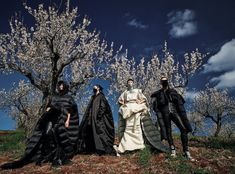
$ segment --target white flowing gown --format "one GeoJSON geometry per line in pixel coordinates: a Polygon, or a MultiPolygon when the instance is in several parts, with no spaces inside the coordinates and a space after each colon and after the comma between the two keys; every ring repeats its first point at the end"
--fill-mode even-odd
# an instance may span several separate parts
{"type": "Polygon", "coordinates": [[[121,101],[125,101],[125,105],[122,105],[119,110],[119,114],[125,119],[126,125],[124,133],[120,141],[120,143],[118,147],[118,153],[122,153],[126,151],[131,151],[139,149],[143,149],[145,147],[144,143],[143,134],[142,132],[140,118],[148,113],[147,100],[140,89],[131,89],[133,90],[128,90],[122,93],[118,100],[121,101]],[[136,103],[137,98],[139,100],[145,100],[145,102],[141,104],[136,103]]]}

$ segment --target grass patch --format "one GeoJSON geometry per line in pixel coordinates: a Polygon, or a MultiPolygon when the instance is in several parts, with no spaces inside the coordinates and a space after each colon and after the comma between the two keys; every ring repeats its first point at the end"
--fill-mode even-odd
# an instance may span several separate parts
{"type": "Polygon", "coordinates": [[[222,137],[212,137],[210,138],[209,138],[207,142],[205,142],[206,147],[210,148],[223,149],[227,149],[233,152],[235,152],[235,139],[226,139],[222,137]]]}
{"type": "Polygon", "coordinates": [[[17,131],[4,131],[5,134],[0,135],[0,154],[6,153],[10,153],[14,155],[14,157],[18,157],[19,156],[23,153],[25,149],[25,145],[24,141],[25,139],[25,135],[24,131],[20,130],[15,130],[17,131]]]}
{"type": "Polygon", "coordinates": [[[181,134],[176,132],[173,132],[172,135],[173,139],[180,139],[181,138],[181,134]]]}
{"type": "Polygon", "coordinates": [[[210,174],[211,172],[206,169],[202,168],[196,168],[186,159],[182,155],[178,155],[180,156],[174,157],[169,156],[166,158],[168,158],[167,162],[166,165],[167,163],[167,168],[169,172],[176,172],[178,174],[186,174],[190,173],[197,174],[210,174]]]}
{"type": "Polygon", "coordinates": [[[192,167],[183,156],[179,156],[175,157],[168,156],[167,166],[170,171],[175,171],[178,173],[176,174],[180,174],[191,173],[192,171],[192,167]]]}
{"type": "Polygon", "coordinates": [[[192,166],[188,163],[184,162],[179,162],[181,163],[177,164],[176,169],[177,173],[182,174],[191,173],[192,166]]]}
{"type": "Polygon", "coordinates": [[[144,167],[147,167],[149,165],[149,161],[151,157],[151,150],[149,146],[146,146],[144,149],[139,151],[138,154],[138,164],[144,167]]]}
{"type": "Polygon", "coordinates": [[[209,172],[208,169],[200,168],[196,168],[198,169],[194,169],[194,174],[211,174],[210,170],[209,172]]]}

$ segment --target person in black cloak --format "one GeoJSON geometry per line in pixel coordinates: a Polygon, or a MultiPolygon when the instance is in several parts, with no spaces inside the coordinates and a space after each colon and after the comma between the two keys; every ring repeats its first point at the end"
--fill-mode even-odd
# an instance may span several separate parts
{"type": "Polygon", "coordinates": [[[193,131],[192,130],[192,129],[189,121],[187,117],[186,111],[184,107],[185,102],[182,96],[174,89],[169,87],[168,80],[166,77],[162,77],[161,80],[162,89],[159,90],[155,92],[151,95],[152,101],[153,109],[157,115],[158,121],[160,127],[161,135],[161,139],[163,140],[167,140],[171,150],[171,156],[174,157],[176,156],[176,152],[175,147],[172,136],[172,134],[171,122],[172,120],[179,129],[181,134],[181,138],[184,154],[184,156],[188,159],[192,161],[197,161],[193,158],[192,158],[189,152],[188,141],[188,133],[193,131]]]}
{"type": "Polygon", "coordinates": [[[68,85],[63,81],[59,81],[57,85],[57,94],[53,95],[49,103],[45,113],[42,116],[37,123],[33,132],[26,145],[26,149],[24,154],[19,160],[1,165],[1,169],[10,169],[23,167],[25,165],[32,162],[36,162],[37,165],[40,165],[45,162],[52,162],[52,166],[58,166],[67,164],[71,162],[71,159],[74,155],[76,151],[78,135],[79,118],[78,115],[77,106],[72,96],[68,94],[68,85]]]}
{"type": "Polygon", "coordinates": [[[99,85],[95,85],[93,88],[94,95],[91,98],[79,127],[78,153],[88,153],[86,154],[96,153],[99,155],[109,154],[111,155],[115,155],[116,153],[113,147],[115,136],[114,127],[114,123],[110,106],[102,91],[103,88],[99,85]]]}

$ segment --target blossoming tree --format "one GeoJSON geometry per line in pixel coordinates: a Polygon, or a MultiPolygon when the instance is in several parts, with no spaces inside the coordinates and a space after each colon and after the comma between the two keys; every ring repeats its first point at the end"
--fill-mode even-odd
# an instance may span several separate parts
{"type": "Polygon", "coordinates": [[[165,42],[164,48],[162,51],[164,56],[161,58],[156,54],[152,56],[149,60],[142,58],[138,64],[135,58],[129,59],[126,50],[126,54],[116,52],[114,63],[111,66],[111,70],[113,74],[113,78],[110,93],[116,93],[120,94],[122,92],[126,89],[126,83],[128,78],[132,78],[135,82],[136,86],[135,87],[142,89],[149,100],[151,93],[160,88],[160,79],[163,75],[168,77],[170,84],[170,86],[175,87],[182,95],[185,90],[188,84],[189,78],[196,74],[195,73],[201,66],[206,55],[199,52],[198,49],[190,53],[184,53],[184,62],[175,61],[174,55],[170,53],[167,46],[167,42],[165,42]]]}
{"type": "MultiPolygon", "coordinates": [[[[161,59],[157,54],[148,59],[142,58],[139,62],[134,58],[129,58],[127,52],[123,54],[121,46],[117,53],[113,53],[113,44],[108,45],[106,41],[100,39],[99,33],[95,31],[89,31],[90,21],[86,17],[79,21],[77,8],[69,9],[69,3],[67,3],[66,8],[61,10],[52,6],[45,8],[42,3],[37,9],[33,9],[26,4],[24,6],[27,12],[32,16],[35,21],[35,26],[27,27],[17,16],[10,21],[10,27],[11,31],[9,33],[0,35],[0,70],[5,73],[20,73],[29,81],[20,83],[9,91],[1,90],[0,97],[3,99],[1,105],[2,107],[14,109],[14,113],[23,114],[28,121],[30,117],[39,118],[46,106],[51,96],[55,93],[58,80],[63,79],[70,83],[70,91],[77,96],[78,101],[82,102],[84,91],[92,79],[101,78],[111,81],[110,88],[110,94],[114,94],[113,98],[115,101],[120,94],[126,87],[126,82],[129,77],[135,80],[137,87],[143,89],[144,94],[149,98],[152,92],[160,88],[159,80],[163,73],[169,78],[170,85],[176,87],[182,94],[187,86],[189,78],[200,68],[203,62],[204,55],[197,50],[185,54],[183,63],[175,60],[175,57],[169,52],[166,42],[163,51],[163,56],[161,59]],[[40,100],[30,101],[30,107],[27,106],[31,95],[40,100]],[[11,99],[20,101],[14,105],[11,99]],[[30,108],[36,108],[35,110],[29,112],[30,108]],[[22,110],[21,105],[25,108],[22,110]]],[[[23,121],[27,127],[27,121],[23,121]]]]}
{"type": "Polygon", "coordinates": [[[218,136],[220,134],[221,130],[225,124],[227,124],[232,123],[230,125],[234,126],[234,121],[235,111],[235,101],[231,96],[230,98],[229,94],[227,90],[219,90],[215,88],[208,88],[205,90],[200,91],[196,97],[194,98],[192,106],[193,110],[196,114],[199,119],[200,117],[202,121],[206,118],[210,119],[215,125],[215,129],[214,136],[218,136]],[[231,119],[231,122],[228,121],[231,119]]]}
{"type": "Polygon", "coordinates": [[[15,120],[16,120],[17,126],[19,128],[24,128],[27,133],[30,133],[38,118],[39,111],[41,104],[41,98],[42,96],[40,92],[29,83],[27,83],[23,80],[20,80],[18,84],[14,84],[12,88],[6,91],[5,89],[1,90],[0,93],[0,106],[2,110],[3,110],[15,120]]]}
{"type": "MultiPolygon", "coordinates": [[[[70,9],[68,2],[66,7],[63,11],[50,5],[48,8],[41,4],[35,9],[33,9],[26,4],[24,6],[27,12],[32,16],[35,21],[35,26],[27,27],[18,16],[14,17],[10,22],[10,33],[0,35],[0,71],[7,74],[12,73],[19,73],[25,77],[29,83],[31,93],[35,93],[41,100],[40,112],[37,117],[44,111],[51,95],[55,93],[58,80],[63,79],[70,83],[70,90],[74,95],[79,91],[94,78],[106,78],[106,64],[111,60],[113,52],[113,44],[108,45],[106,41],[101,40],[98,32],[89,30],[90,20],[85,17],[83,20],[78,18],[78,12],[77,8],[70,9]]],[[[23,93],[27,89],[23,89],[22,86],[15,86],[16,90],[12,89],[9,93],[2,91],[2,96],[4,99],[4,95],[9,97],[13,95],[12,91],[18,94],[23,93]]],[[[5,104],[2,103],[2,106],[6,106],[12,102],[5,97],[5,104]]],[[[18,111],[22,111],[18,106],[18,111]]],[[[21,98],[20,95],[14,95],[21,98]]]]}

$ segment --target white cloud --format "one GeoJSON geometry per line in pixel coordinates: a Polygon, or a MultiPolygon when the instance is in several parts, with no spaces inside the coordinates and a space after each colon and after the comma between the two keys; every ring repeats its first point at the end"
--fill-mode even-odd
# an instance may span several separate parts
{"type": "Polygon", "coordinates": [[[169,32],[170,35],[174,38],[180,38],[185,37],[196,34],[197,32],[197,24],[195,20],[195,12],[191,10],[187,9],[183,11],[174,11],[169,13],[168,16],[168,24],[171,24],[171,28],[169,32]]]}
{"type": "Polygon", "coordinates": [[[185,95],[185,99],[192,100],[198,95],[198,92],[194,91],[186,91],[185,95]]]}
{"type": "Polygon", "coordinates": [[[229,72],[227,72],[223,74],[218,77],[215,77],[211,79],[211,82],[215,82],[217,83],[215,87],[218,88],[234,88],[235,86],[235,70],[229,72]]]}
{"type": "Polygon", "coordinates": [[[127,24],[127,25],[140,29],[144,29],[148,28],[148,26],[143,24],[142,23],[141,21],[137,21],[137,19],[134,19],[130,20],[127,24]]]}
{"type": "Polygon", "coordinates": [[[208,62],[205,66],[204,64],[204,72],[218,72],[230,70],[235,70],[235,39],[232,39],[232,40],[228,42],[223,45],[218,53],[209,58],[208,62]]]}
{"type": "Polygon", "coordinates": [[[232,40],[224,44],[221,48],[218,53],[210,57],[207,64],[205,65],[204,66],[204,73],[216,72],[221,73],[220,75],[211,79],[210,82],[215,83],[217,88],[235,88],[235,39],[232,39],[232,40]]]}

